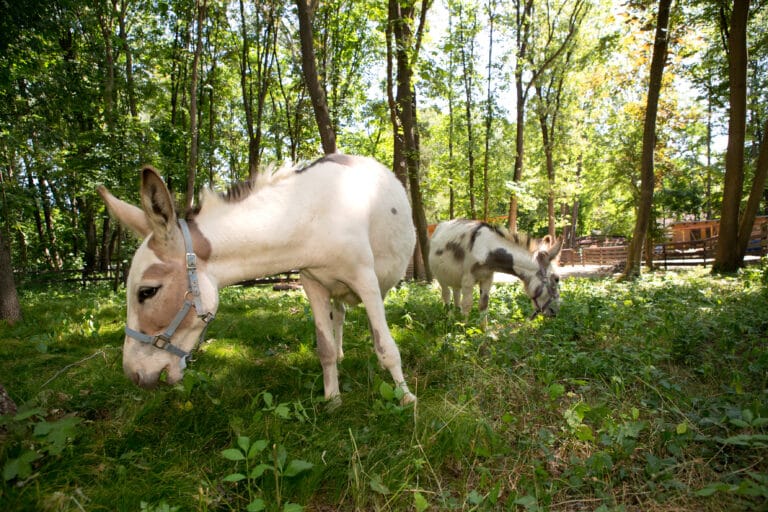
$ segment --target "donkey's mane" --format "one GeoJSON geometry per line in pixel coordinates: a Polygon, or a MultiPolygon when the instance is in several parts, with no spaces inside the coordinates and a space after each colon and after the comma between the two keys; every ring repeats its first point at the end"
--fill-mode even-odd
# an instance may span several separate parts
{"type": "Polygon", "coordinates": [[[272,165],[246,180],[234,183],[222,192],[216,192],[208,188],[202,190],[199,205],[186,213],[186,219],[191,220],[204,209],[208,210],[218,206],[240,202],[258,192],[286,179],[306,172],[318,164],[328,162],[353,167],[359,158],[339,153],[334,153],[322,157],[310,162],[304,162],[296,164],[286,164],[278,168],[272,165]]]}
{"type": "Polygon", "coordinates": [[[471,232],[470,247],[472,246],[480,230],[487,228],[496,235],[507,240],[529,252],[537,249],[542,240],[534,238],[525,232],[510,233],[509,230],[503,227],[480,221],[471,232]]]}
{"type": "Polygon", "coordinates": [[[246,180],[235,182],[222,191],[215,191],[207,187],[201,191],[199,204],[185,214],[188,219],[193,218],[199,214],[203,209],[208,210],[227,204],[232,204],[243,201],[254,194],[296,174],[302,167],[289,164],[278,168],[271,166],[246,180]]]}

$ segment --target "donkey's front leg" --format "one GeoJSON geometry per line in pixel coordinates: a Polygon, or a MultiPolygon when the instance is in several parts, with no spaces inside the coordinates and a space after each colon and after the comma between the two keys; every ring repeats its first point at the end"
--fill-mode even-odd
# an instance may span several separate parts
{"type": "Polygon", "coordinates": [[[475,282],[474,276],[467,271],[462,278],[461,285],[461,303],[460,305],[463,316],[467,318],[472,308],[473,298],[473,289],[475,282]]]}
{"type": "Polygon", "coordinates": [[[344,303],[339,300],[332,300],[331,305],[332,309],[331,314],[332,324],[335,343],[337,354],[337,359],[339,362],[343,360],[344,356],[342,343],[343,339],[343,326],[346,312],[344,303]]]}
{"type": "Polygon", "coordinates": [[[323,370],[324,393],[325,399],[329,401],[331,407],[337,406],[341,403],[339,387],[337,362],[341,347],[339,338],[338,345],[334,337],[333,326],[334,321],[331,304],[330,295],[327,289],[321,284],[302,272],[301,277],[302,285],[310,303],[313,314],[316,330],[317,353],[323,370]]]}
{"type": "Polygon", "coordinates": [[[416,396],[411,393],[405,381],[402,369],[400,353],[387,325],[383,300],[376,275],[371,270],[363,270],[356,278],[353,289],[365,306],[371,329],[375,351],[381,365],[389,371],[396,385],[404,392],[402,400],[403,404],[416,402],[416,396]]]}

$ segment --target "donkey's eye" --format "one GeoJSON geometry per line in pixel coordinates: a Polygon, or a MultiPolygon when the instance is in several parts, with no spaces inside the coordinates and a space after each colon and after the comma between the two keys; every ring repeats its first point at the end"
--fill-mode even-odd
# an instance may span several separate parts
{"type": "Polygon", "coordinates": [[[157,292],[160,288],[160,286],[154,287],[144,286],[146,287],[140,287],[138,291],[138,297],[139,303],[143,303],[146,300],[155,296],[157,292]]]}

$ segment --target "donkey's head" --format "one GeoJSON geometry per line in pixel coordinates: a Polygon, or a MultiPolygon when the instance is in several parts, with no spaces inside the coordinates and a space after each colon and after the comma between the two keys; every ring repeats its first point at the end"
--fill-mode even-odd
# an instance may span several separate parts
{"type": "Polygon", "coordinates": [[[127,281],[127,316],[123,354],[123,368],[126,376],[139,386],[147,388],[155,386],[165,371],[167,383],[172,384],[181,379],[189,355],[204,335],[205,329],[218,308],[218,289],[216,283],[206,272],[206,264],[211,252],[210,244],[199,231],[194,221],[187,222],[177,218],[170,192],[154,169],[148,167],[142,170],[141,209],[115,197],[102,185],[98,191],[113,216],[144,240],[134,255],[127,281]]]}
{"type": "Polygon", "coordinates": [[[557,273],[555,262],[562,246],[562,238],[553,243],[551,236],[547,235],[533,253],[533,259],[538,266],[538,270],[525,283],[525,289],[532,301],[535,308],[532,318],[539,314],[547,316],[555,316],[559,310],[560,303],[559,286],[560,277],[557,273]]]}

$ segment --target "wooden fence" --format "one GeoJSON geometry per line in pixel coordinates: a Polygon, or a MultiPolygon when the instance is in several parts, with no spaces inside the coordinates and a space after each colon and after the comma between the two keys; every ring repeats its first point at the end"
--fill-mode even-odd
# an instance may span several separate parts
{"type": "MultiPolygon", "coordinates": [[[[665,242],[654,246],[653,262],[666,269],[670,266],[705,265],[711,264],[715,257],[718,237],[706,238],[706,239],[683,242],[665,242]]],[[[598,265],[603,266],[620,264],[626,262],[628,251],[628,245],[612,245],[608,246],[590,246],[577,249],[562,249],[560,259],[560,265],[598,265]]],[[[768,252],[768,237],[759,237],[751,240],[747,250],[747,257],[751,258],[767,256],[768,252]]],[[[643,261],[645,261],[645,253],[643,253],[643,261]]]]}

